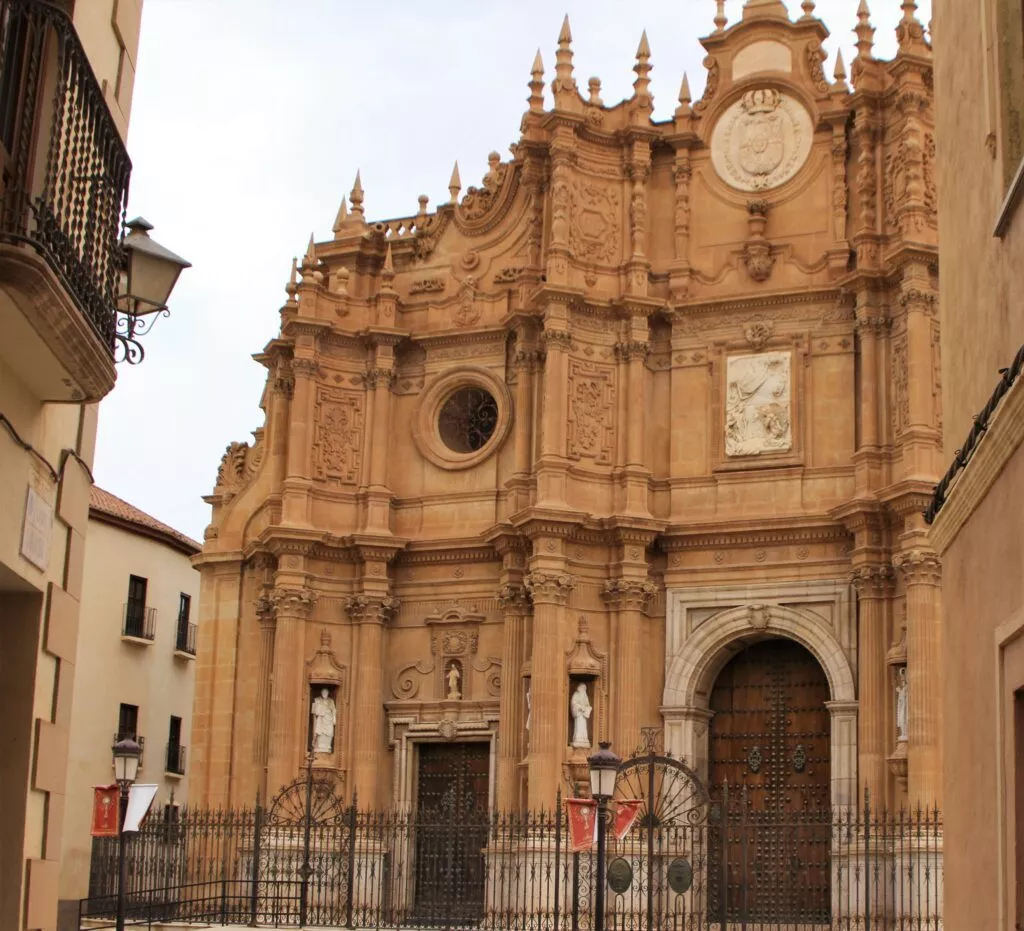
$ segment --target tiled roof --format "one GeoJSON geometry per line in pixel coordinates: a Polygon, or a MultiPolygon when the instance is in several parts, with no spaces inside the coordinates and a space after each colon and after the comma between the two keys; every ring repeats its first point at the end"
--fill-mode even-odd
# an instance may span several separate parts
{"type": "Polygon", "coordinates": [[[94,485],[90,488],[90,512],[102,519],[103,515],[114,519],[117,523],[133,525],[147,535],[164,537],[166,542],[188,550],[192,553],[197,553],[202,549],[201,544],[151,516],[111,493],[94,485]]]}

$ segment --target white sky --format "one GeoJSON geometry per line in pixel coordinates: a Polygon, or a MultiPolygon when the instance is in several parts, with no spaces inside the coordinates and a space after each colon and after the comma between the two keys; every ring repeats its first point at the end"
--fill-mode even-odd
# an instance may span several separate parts
{"type": "MultiPolygon", "coordinates": [[[[303,254],[310,233],[327,240],[339,203],[361,167],[368,221],[414,215],[419,194],[430,195],[430,209],[446,200],[452,164],[458,158],[463,185],[480,184],[491,149],[508,158],[507,146],[517,140],[533,55],[539,45],[550,83],[558,31],[565,11],[571,18],[576,82],[599,76],[606,105],[632,94],[634,54],[645,27],[652,50],[655,120],[670,118],[684,69],[697,100],[706,80],[698,37],[713,31],[714,0],[561,0],[475,0],[392,0],[375,4],[328,0],[145,0],[129,145],[134,165],[129,216],[142,215],[155,225],[154,238],[192,261],[171,298],[172,317],[160,319],[144,342],[147,355],[140,366],[120,365],[116,390],[101,404],[96,476],[98,484],[200,541],[210,513],[200,496],[210,493],[223,449],[231,440],[247,440],[263,419],[258,406],[266,371],[249,357],[276,334],[292,255],[303,254]]],[[[826,74],[831,76],[838,41],[849,66],[858,0],[819,0],[816,12],[832,30],[826,74]]],[[[870,0],[878,57],[893,55],[900,0],[870,0]]],[[[743,0],[728,0],[729,22],[737,20],[743,0]]],[[[927,25],[932,3],[921,0],[919,18],[927,25]]],[[[801,13],[799,0],[787,0],[793,17],[801,13]]]]}

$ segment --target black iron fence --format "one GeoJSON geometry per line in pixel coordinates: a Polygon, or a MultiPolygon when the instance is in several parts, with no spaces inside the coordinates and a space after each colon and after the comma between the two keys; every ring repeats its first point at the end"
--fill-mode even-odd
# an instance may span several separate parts
{"type": "MultiPolygon", "coordinates": [[[[339,804],[310,806],[314,816],[290,818],[259,806],[241,811],[182,811],[176,821],[150,820],[128,843],[127,910],[130,922],[183,921],[275,927],[416,928],[470,927],[519,931],[588,931],[593,927],[597,864],[593,849],[573,854],[562,809],[521,814],[462,812],[371,812],[339,804]]],[[[846,931],[942,928],[942,824],[938,811],[875,812],[868,806],[838,811],[755,812],[737,794],[680,823],[638,823],[620,840],[608,835],[605,927],[609,929],[842,929],[846,931]]],[[[89,897],[81,903],[82,922],[113,915],[117,861],[116,838],[95,843],[89,897]]]]}
{"type": "Polygon", "coordinates": [[[114,349],[116,288],[122,261],[120,244],[131,166],[128,154],[70,18],[56,4],[35,0],[0,0],[0,239],[27,244],[47,260],[104,343],[114,349]]]}

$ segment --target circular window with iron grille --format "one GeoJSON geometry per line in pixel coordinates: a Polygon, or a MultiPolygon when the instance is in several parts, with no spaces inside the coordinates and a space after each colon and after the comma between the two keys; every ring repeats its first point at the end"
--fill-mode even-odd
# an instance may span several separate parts
{"type": "Polygon", "coordinates": [[[479,451],[493,437],[498,421],[498,410],[496,401],[488,391],[477,387],[463,387],[451,394],[441,407],[438,418],[438,431],[443,442],[453,452],[465,454],[479,451]]]}
{"type": "Polygon", "coordinates": [[[511,396],[503,380],[484,367],[466,366],[440,376],[423,394],[414,423],[414,438],[421,453],[438,467],[457,470],[469,468],[481,462],[498,449],[508,433],[511,422],[511,396]]]}

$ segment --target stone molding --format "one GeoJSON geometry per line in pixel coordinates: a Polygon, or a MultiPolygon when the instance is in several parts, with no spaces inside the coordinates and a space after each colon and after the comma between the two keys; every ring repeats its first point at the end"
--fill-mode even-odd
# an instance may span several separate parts
{"type": "Polygon", "coordinates": [[[400,601],[397,597],[386,595],[356,595],[348,598],[345,603],[345,611],[353,623],[369,623],[384,624],[396,614],[400,606],[400,601]]]}
{"type": "Polygon", "coordinates": [[[914,549],[898,554],[892,558],[893,566],[903,575],[906,585],[921,584],[939,585],[941,579],[941,561],[936,553],[928,550],[914,549]]]}
{"type": "Polygon", "coordinates": [[[643,610],[658,591],[657,585],[649,580],[619,578],[606,580],[602,588],[602,597],[614,608],[618,610],[643,610]]]}
{"type": "Polygon", "coordinates": [[[929,541],[940,556],[946,551],[983,500],[1024,439],[1024,379],[1017,379],[989,421],[986,431],[970,460],[947,493],[946,500],[930,528],[929,541]]]}
{"type": "Polygon", "coordinates": [[[567,573],[560,573],[540,571],[533,571],[526,575],[524,582],[526,588],[535,604],[539,603],[554,604],[563,606],[567,604],[572,591],[575,586],[575,579],[567,573]]]}

